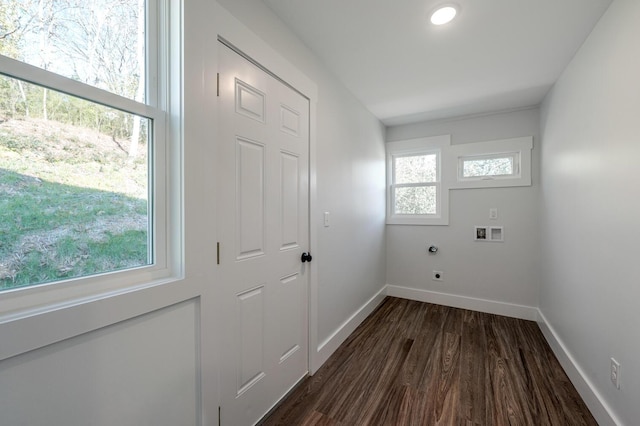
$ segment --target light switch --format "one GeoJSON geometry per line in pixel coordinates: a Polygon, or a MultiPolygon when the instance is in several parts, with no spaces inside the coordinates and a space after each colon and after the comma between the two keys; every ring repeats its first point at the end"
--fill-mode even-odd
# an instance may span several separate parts
{"type": "Polygon", "coordinates": [[[329,227],[330,225],[330,212],[324,212],[324,227],[329,227]]]}
{"type": "Polygon", "coordinates": [[[498,219],[498,209],[496,208],[490,208],[489,213],[489,219],[494,220],[498,219]]]}

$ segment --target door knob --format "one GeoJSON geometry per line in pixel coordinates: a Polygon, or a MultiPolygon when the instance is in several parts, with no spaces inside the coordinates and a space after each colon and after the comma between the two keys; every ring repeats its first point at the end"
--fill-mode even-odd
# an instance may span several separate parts
{"type": "Polygon", "coordinates": [[[312,261],[312,257],[310,253],[303,252],[301,257],[301,261],[304,263],[305,262],[310,262],[312,261]]]}

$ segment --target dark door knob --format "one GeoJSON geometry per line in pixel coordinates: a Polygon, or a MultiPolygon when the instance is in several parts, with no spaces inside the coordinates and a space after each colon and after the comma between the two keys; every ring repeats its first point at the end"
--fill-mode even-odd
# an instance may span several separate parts
{"type": "Polygon", "coordinates": [[[308,253],[304,252],[303,254],[302,252],[301,260],[303,263],[306,262],[310,262],[312,261],[312,257],[310,253],[308,253]]]}

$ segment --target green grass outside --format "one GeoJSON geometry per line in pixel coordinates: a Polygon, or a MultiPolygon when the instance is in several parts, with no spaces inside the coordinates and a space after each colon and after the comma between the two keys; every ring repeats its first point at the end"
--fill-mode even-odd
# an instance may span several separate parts
{"type": "Polygon", "coordinates": [[[96,136],[100,143],[81,143],[70,138],[56,138],[52,141],[38,135],[23,135],[0,127],[0,290],[123,269],[149,264],[148,248],[146,185],[146,158],[130,165],[125,153],[108,149],[108,139],[96,136]]]}

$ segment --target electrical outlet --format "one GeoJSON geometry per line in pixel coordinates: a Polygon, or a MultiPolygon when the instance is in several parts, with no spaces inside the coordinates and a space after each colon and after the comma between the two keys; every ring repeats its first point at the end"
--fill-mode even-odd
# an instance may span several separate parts
{"type": "Polygon", "coordinates": [[[617,387],[615,388],[620,389],[620,363],[618,362],[613,358],[611,358],[610,376],[612,383],[617,387]]]}
{"type": "Polygon", "coordinates": [[[435,281],[443,281],[443,272],[441,271],[435,271],[434,269],[432,279],[435,281]]]}

